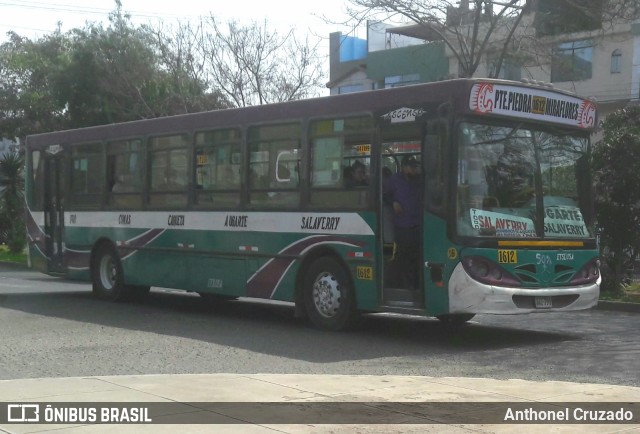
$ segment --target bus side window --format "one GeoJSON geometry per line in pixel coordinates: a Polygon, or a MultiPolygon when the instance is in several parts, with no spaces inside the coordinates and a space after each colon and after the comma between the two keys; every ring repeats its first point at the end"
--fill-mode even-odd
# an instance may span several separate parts
{"type": "Polygon", "coordinates": [[[369,179],[372,131],[372,119],[367,116],[350,118],[322,120],[311,122],[310,126],[311,156],[312,164],[310,201],[312,206],[323,208],[339,208],[356,209],[365,208],[370,205],[370,195],[371,183],[369,179]]]}
{"type": "Polygon", "coordinates": [[[299,206],[300,202],[299,177],[301,154],[300,148],[301,138],[301,128],[299,122],[290,124],[270,125],[250,127],[248,131],[249,151],[249,175],[248,179],[249,193],[249,205],[254,208],[280,208],[284,207],[294,208],[299,206]]]}
{"type": "Polygon", "coordinates": [[[240,139],[240,130],[236,128],[223,129],[199,132],[195,137],[196,148],[195,153],[195,207],[209,209],[226,209],[240,206],[241,165],[242,161],[240,139]]]}
{"type": "Polygon", "coordinates": [[[144,165],[143,166],[142,139],[132,139],[108,143],[107,151],[108,155],[107,164],[107,177],[110,188],[108,196],[108,204],[114,208],[123,209],[130,209],[137,208],[142,206],[142,196],[144,165]]]}
{"type": "Polygon", "coordinates": [[[71,186],[70,203],[72,207],[87,208],[98,208],[101,206],[103,191],[103,167],[102,144],[100,143],[78,145],[73,147],[71,153],[71,186]]]}
{"type": "Polygon", "coordinates": [[[187,206],[188,166],[188,151],[187,147],[188,137],[183,134],[170,136],[152,137],[149,142],[150,185],[149,202],[151,206],[162,207],[187,206]]]}

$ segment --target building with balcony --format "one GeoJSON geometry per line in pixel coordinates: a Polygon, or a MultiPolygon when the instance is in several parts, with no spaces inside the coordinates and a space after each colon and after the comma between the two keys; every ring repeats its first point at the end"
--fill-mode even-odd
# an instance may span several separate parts
{"type": "MultiPolygon", "coordinates": [[[[578,12],[569,10],[557,10],[557,4],[549,0],[527,2],[528,9],[513,38],[519,42],[518,49],[511,51],[496,74],[495,51],[487,54],[474,73],[474,77],[492,77],[516,80],[526,79],[551,83],[554,87],[597,99],[602,117],[615,110],[640,101],[640,20],[620,20],[606,23],[591,16],[587,19],[575,17],[578,12]]],[[[330,80],[327,84],[331,94],[336,94],[435,81],[459,76],[461,66],[453,52],[445,45],[440,36],[427,27],[418,25],[392,26],[371,21],[367,27],[367,39],[360,39],[338,33],[330,34],[330,80]]],[[[468,7],[468,2],[461,2],[461,8],[468,7]]],[[[599,0],[588,0],[593,3],[599,0]]]]}

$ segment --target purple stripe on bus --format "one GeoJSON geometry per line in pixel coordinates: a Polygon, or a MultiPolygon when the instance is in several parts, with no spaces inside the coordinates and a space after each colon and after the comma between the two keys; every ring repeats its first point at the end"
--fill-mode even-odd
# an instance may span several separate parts
{"type": "Polygon", "coordinates": [[[40,227],[36,222],[30,210],[27,210],[27,225],[28,241],[36,246],[40,251],[44,255],[46,255],[46,250],[45,245],[46,236],[40,227]]]}
{"type": "MultiPolygon", "coordinates": [[[[247,296],[261,298],[271,298],[278,284],[288,269],[293,263],[295,259],[283,258],[275,258],[269,261],[248,280],[246,290],[247,296]]],[[[326,235],[318,235],[303,239],[287,247],[278,253],[281,254],[298,255],[309,248],[321,244],[345,244],[362,247],[365,243],[341,237],[326,235]]]]}
{"type": "MultiPolygon", "coordinates": [[[[142,234],[124,242],[124,243],[116,246],[117,252],[122,261],[124,260],[136,252],[136,249],[146,246],[166,230],[164,229],[150,229],[142,234]]],[[[64,260],[67,267],[78,269],[88,269],[90,265],[91,250],[75,250],[65,249],[64,256],[64,260]]]]}

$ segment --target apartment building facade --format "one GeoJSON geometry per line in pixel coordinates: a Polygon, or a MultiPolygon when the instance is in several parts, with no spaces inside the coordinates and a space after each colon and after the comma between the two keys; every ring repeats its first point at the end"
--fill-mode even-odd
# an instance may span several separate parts
{"type": "MultiPolygon", "coordinates": [[[[629,104],[640,102],[640,20],[611,23],[591,29],[576,29],[561,23],[569,17],[557,17],[553,31],[541,31],[536,16],[539,11],[535,10],[525,16],[516,36],[534,42],[515,56],[507,57],[496,77],[514,80],[535,80],[597,100],[602,117],[629,104]]],[[[459,76],[460,66],[453,52],[432,31],[416,25],[393,26],[372,22],[367,25],[367,39],[359,39],[337,32],[330,35],[331,49],[329,90],[334,94],[436,81],[459,76]]],[[[495,60],[490,53],[479,65],[473,77],[495,77],[495,60]]]]}

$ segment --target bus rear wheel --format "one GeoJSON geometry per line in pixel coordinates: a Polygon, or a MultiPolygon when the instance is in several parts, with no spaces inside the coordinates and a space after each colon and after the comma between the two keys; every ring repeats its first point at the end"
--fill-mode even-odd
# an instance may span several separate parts
{"type": "Polygon", "coordinates": [[[115,249],[110,244],[101,244],[96,252],[92,262],[91,270],[92,276],[93,292],[98,298],[115,301],[124,300],[128,294],[127,289],[124,284],[124,276],[120,259],[115,249]]]}
{"type": "Polygon", "coordinates": [[[330,257],[323,257],[313,262],[306,271],[304,279],[304,299],[305,309],[310,320],[317,327],[324,330],[337,331],[346,329],[352,326],[357,314],[355,294],[347,273],[338,261],[330,257]]]}

